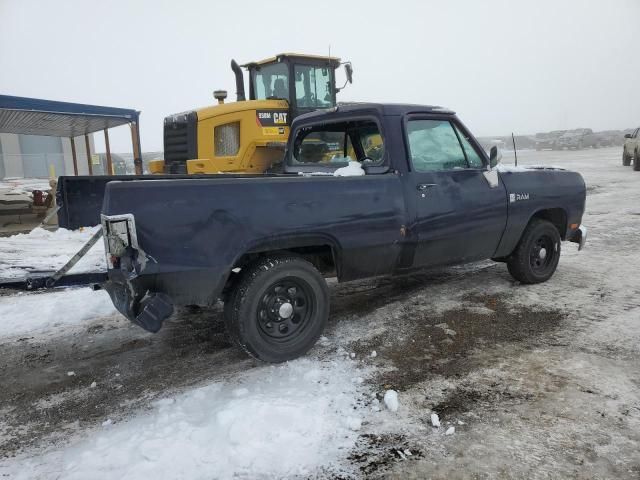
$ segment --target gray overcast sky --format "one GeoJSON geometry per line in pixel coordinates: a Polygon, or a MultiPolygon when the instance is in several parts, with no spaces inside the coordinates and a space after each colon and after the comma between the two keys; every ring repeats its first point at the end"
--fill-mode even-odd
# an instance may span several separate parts
{"type": "MultiPolygon", "coordinates": [[[[253,1],[0,0],[0,93],[141,109],[142,146],[145,151],[162,149],[162,120],[166,115],[213,103],[212,90],[225,88],[233,99],[234,81],[229,65],[231,57],[243,63],[286,51],[326,54],[330,44],[332,54],[354,62],[354,83],[340,94],[340,100],[363,100],[444,105],[453,109],[476,135],[496,135],[588,126],[597,130],[632,127],[640,123],[640,0],[412,1],[253,1]]],[[[130,151],[130,137],[121,127],[112,140],[114,151],[130,151]]]]}

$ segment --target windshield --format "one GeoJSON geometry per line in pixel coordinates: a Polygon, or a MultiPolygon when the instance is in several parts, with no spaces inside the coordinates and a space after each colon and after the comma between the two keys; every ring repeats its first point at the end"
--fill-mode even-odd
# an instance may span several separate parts
{"type": "Polygon", "coordinates": [[[286,63],[276,63],[264,66],[258,69],[252,70],[252,80],[254,84],[256,99],[261,100],[272,98],[277,98],[289,101],[289,86],[288,69],[286,63]]]}
{"type": "Polygon", "coordinates": [[[333,107],[333,103],[331,69],[327,67],[296,65],[294,70],[295,74],[295,90],[297,106],[303,108],[324,108],[333,107]]]}

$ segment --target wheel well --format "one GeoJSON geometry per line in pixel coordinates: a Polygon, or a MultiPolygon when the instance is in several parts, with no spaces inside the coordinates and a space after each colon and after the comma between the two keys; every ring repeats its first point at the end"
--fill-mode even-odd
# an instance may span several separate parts
{"type": "Polygon", "coordinates": [[[310,245],[308,246],[293,247],[282,249],[270,249],[262,251],[255,251],[242,255],[234,264],[223,290],[223,295],[231,289],[239,276],[239,272],[248,265],[261,258],[269,256],[286,255],[297,255],[313,264],[316,269],[325,277],[339,276],[339,271],[336,253],[331,245],[310,245]]]}
{"type": "Polygon", "coordinates": [[[550,209],[540,210],[533,215],[532,218],[537,218],[549,221],[555,226],[559,233],[562,240],[566,240],[567,222],[567,216],[565,211],[561,208],[552,208],[550,209]]]}

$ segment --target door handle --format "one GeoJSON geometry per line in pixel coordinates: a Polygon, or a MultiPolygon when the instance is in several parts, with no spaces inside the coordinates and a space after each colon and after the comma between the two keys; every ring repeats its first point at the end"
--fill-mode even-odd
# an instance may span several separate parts
{"type": "Polygon", "coordinates": [[[418,184],[417,186],[417,190],[420,191],[425,191],[432,187],[434,187],[438,185],[436,184],[418,184]]]}

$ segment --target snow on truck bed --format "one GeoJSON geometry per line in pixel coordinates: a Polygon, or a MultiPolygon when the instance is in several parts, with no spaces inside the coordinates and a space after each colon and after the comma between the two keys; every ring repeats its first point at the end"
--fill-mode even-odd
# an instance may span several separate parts
{"type": "MultiPolygon", "coordinates": [[[[21,279],[30,274],[35,274],[39,272],[55,271],[64,265],[73,255],[77,253],[99,227],[93,227],[81,230],[73,231],[62,229],[52,232],[40,228],[36,228],[28,234],[19,234],[4,238],[0,238],[0,280],[7,279],[21,279]]],[[[98,242],[76,266],[70,272],[77,273],[104,271],[106,267],[104,256],[104,248],[102,242],[98,242]]]]}

